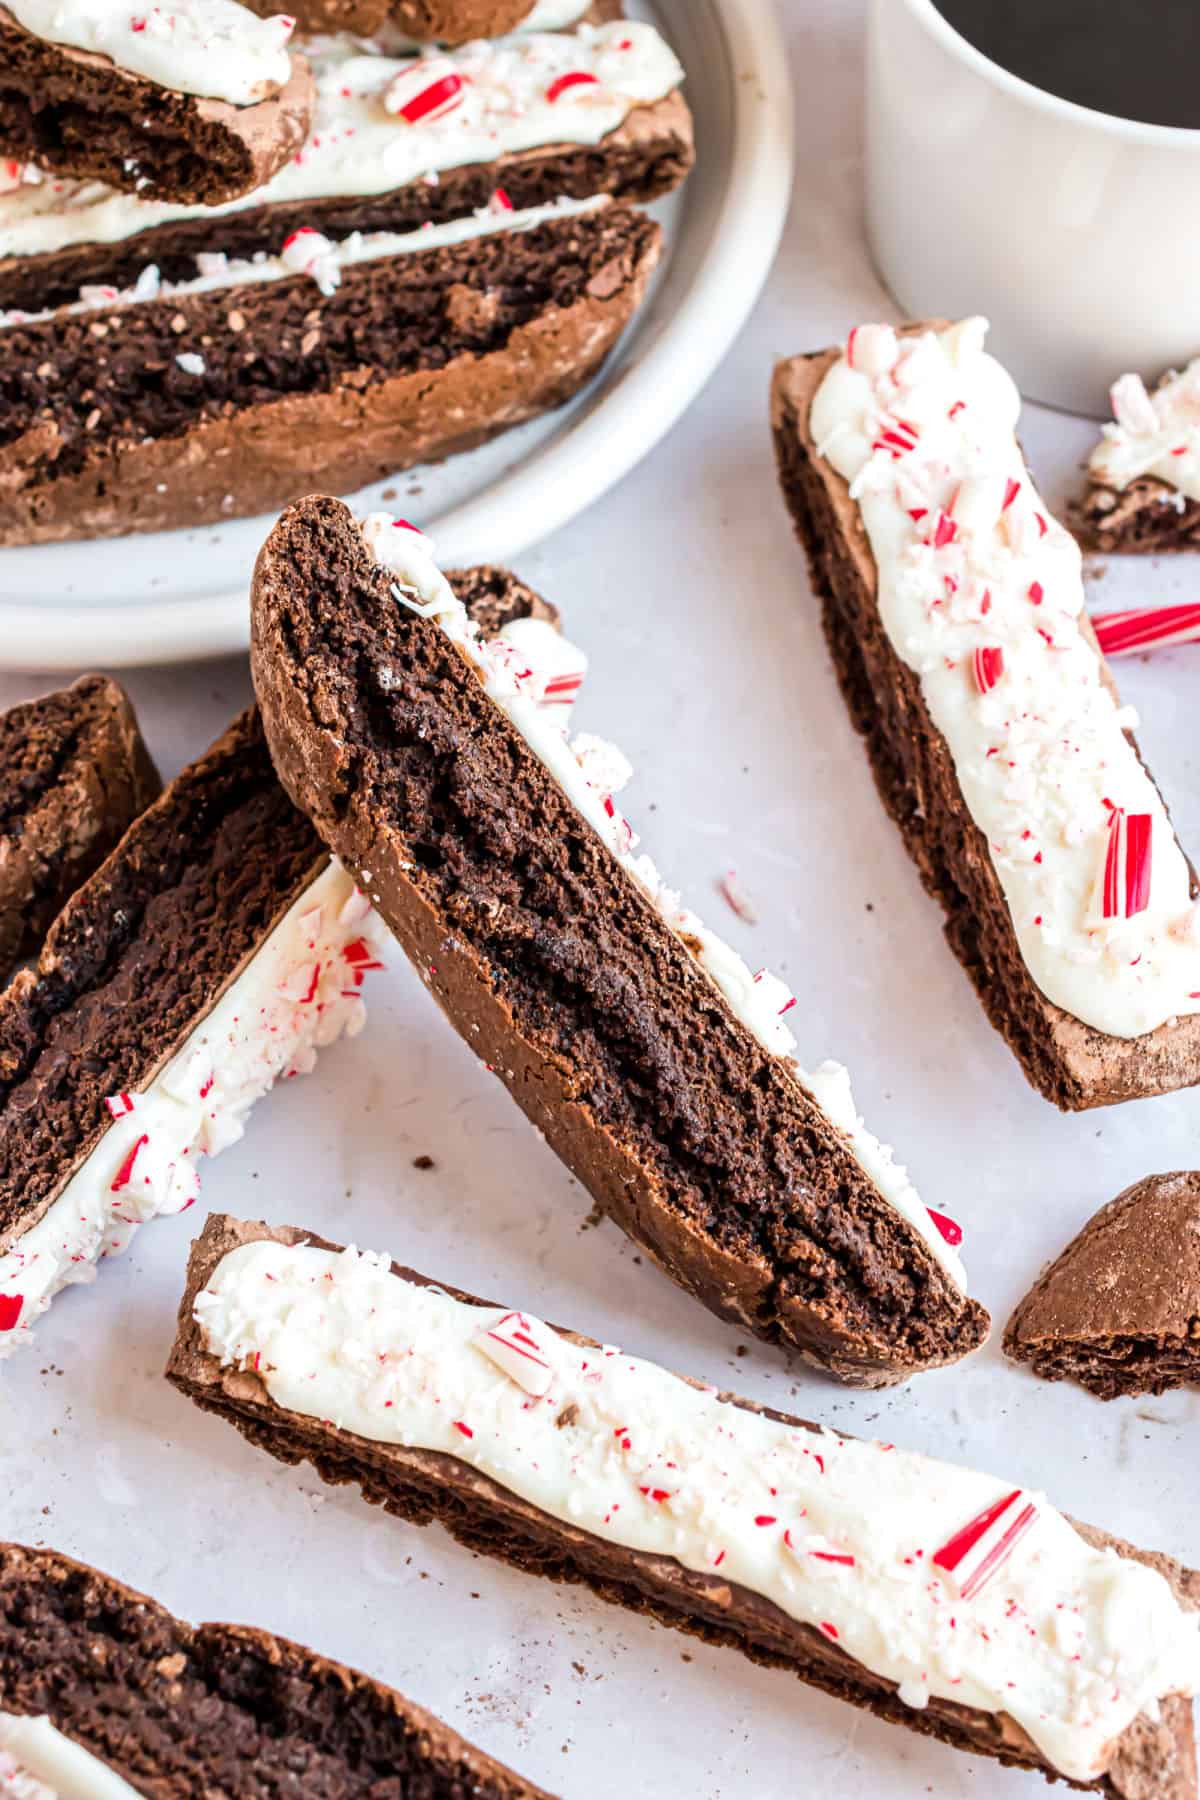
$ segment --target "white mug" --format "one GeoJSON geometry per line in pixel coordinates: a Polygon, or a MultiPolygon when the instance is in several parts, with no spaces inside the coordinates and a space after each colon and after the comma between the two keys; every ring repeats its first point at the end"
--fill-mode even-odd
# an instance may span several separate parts
{"type": "Polygon", "coordinates": [[[867,224],[872,251],[883,280],[909,318],[985,314],[992,323],[991,346],[1029,397],[1072,411],[1107,417],[1109,385],[1129,369],[1151,381],[1200,355],[1200,132],[1122,120],[1055,97],[1012,75],[970,46],[928,0],[871,0],[867,57],[867,224]]]}

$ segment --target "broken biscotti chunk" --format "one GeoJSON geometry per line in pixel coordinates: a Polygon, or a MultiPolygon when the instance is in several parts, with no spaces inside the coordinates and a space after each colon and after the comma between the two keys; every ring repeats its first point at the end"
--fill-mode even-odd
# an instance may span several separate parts
{"type": "Polygon", "coordinates": [[[129,825],[156,796],[161,785],[127,696],[115,680],[89,674],[65,689],[19,705],[0,716],[0,983],[6,981],[19,961],[36,953],[56,913],[110,852],[129,825]]]}
{"type": "Polygon", "coordinates": [[[0,154],[34,166],[51,188],[63,178],[102,183],[150,202],[213,206],[260,188],[302,149],[312,122],[314,87],[308,63],[285,49],[293,23],[284,17],[262,20],[233,0],[178,0],[170,10],[152,6],[142,15],[125,0],[94,0],[73,9],[52,0],[10,0],[0,8],[0,154]]]}
{"type": "Polygon", "coordinates": [[[364,1800],[373,1795],[442,1800],[549,1800],[548,1796],[471,1745],[438,1718],[376,1680],[267,1631],[227,1623],[191,1626],[117,1580],[52,1550],[0,1543],[0,1790],[20,1800],[53,1800],[56,1795],[136,1800],[151,1795],[180,1800],[364,1800]]]}
{"type": "Polygon", "coordinates": [[[883,1385],[964,1356],[984,1340],[988,1315],[967,1293],[954,1224],[926,1209],[906,1175],[858,1118],[843,1068],[800,1069],[785,1016],[795,1004],[781,980],[749,967],[667,888],[613,799],[632,771],[617,748],[583,735],[569,745],[531,693],[523,660],[480,641],[421,533],[379,514],[361,526],[338,500],[311,498],[288,509],[260,552],[253,589],[252,664],[271,749],[285,787],[369,893],[462,1037],[497,1075],[594,1199],[682,1285],[716,1312],[855,1384],[883,1385]]]}
{"type": "Polygon", "coordinates": [[[1190,550],[1200,545],[1200,356],[1182,371],[1171,371],[1151,393],[1137,373],[1121,375],[1111,390],[1114,417],[1088,462],[1089,484],[1079,509],[1081,529],[1091,547],[1104,552],[1190,550]]]}
{"type": "Polygon", "coordinates": [[[310,47],[318,98],[306,146],[265,185],[215,209],[140,199],[98,183],[46,182],[36,167],[16,172],[9,192],[0,193],[0,309],[36,312],[76,301],[86,287],[134,288],[151,264],[162,282],[192,279],[200,256],[235,260],[277,255],[295,231],[310,228],[337,242],[355,233],[403,232],[464,221],[491,204],[498,191],[517,212],[602,195],[638,202],[658,197],[682,182],[694,159],[692,120],[680,90],[683,67],[649,24],[618,23],[572,32],[476,43],[435,58],[389,55],[356,39],[341,36],[310,47]]]}
{"type": "Polygon", "coordinates": [[[1195,1800],[1195,1759],[1190,1698],[1200,1685],[1200,1575],[1064,1518],[1040,1492],[884,1444],[859,1441],[686,1380],[635,1356],[429,1281],[379,1255],[340,1249],[303,1232],[212,1216],[194,1247],[167,1378],[282,1462],[311,1461],[326,1481],[358,1485],[367,1499],[414,1523],[440,1522],[467,1546],[540,1574],[588,1585],[605,1598],[782,1668],[891,1722],[1121,1800],[1195,1800]]]}
{"type": "Polygon", "coordinates": [[[1033,1085],[1064,1109],[1081,1109],[1179,1088],[1200,1081],[1200,911],[1194,875],[1132,736],[1136,718],[1120,701],[1086,617],[1079,550],[1038,496],[1015,437],[1020,398],[1008,374],[984,351],[985,321],[954,325],[864,326],[851,333],[846,347],[783,362],[774,376],[773,419],[783,489],[809,562],[834,662],[853,719],[865,738],[878,785],[928,888],[947,911],[947,937],[1033,1085]]]}
{"type": "Polygon", "coordinates": [[[660,253],[660,228],[637,210],[600,203],[563,204],[516,215],[505,202],[457,224],[333,243],[314,231],[296,232],[276,259],[201,258],[208,272],[178,284],[145,283],[126,295],[93,296],[49,314],[0,316],[0,544],[36,543],[191,525],[266,510],[315,485],[347,492],[416,464],[439,461],[566,402],[598,371],[642,301],[660,253]]]}
{"type": "Polygon", "coordinates": [[[1145,1178],[1102,1208],[1040,1277],[1015,1311],[1004,1336],[1004,1351],[1047,1380],[1071,1379],[1105,1401],[1124,1395],[1159,1394],[1180,1386],[1200,1384],[1200,1174],[1181,1172],[1145,1178]]]}

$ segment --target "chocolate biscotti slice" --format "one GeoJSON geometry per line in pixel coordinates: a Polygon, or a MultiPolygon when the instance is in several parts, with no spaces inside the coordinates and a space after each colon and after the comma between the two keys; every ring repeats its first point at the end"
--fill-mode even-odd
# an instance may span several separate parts
{"type": "Polygon", "coordinates": [[[1013,1313],[1003,1338],[1006,1353],[1046,1380],[1071,1379],[1101,1399],[1162,1393],[1186,1385],[1200,1385],[1200,1172],[1180,1172],[1149,1177],[1133,1185],[1099,1211],[1041,1276],[1013,1313]]]}
{"type": "MultiPolygon", "coordinates": [[[[35,968],[19,973],[0,997],[0,1358],[30,1338],[30,1325],[65,1285],[93,1279],[99,1259],[124,1249],[145,1220],[187,1209],[199,1195],[199,1160],[238,1141],[251,1108],[276,1080],[310,1071],[319,1049],[362,1028],[364,978],[380,967],[383,930],[366,899],[278,785],[256,710],[249,711],[166,789],[59,914],[35,968]]],[[[563,664],[552,610],[506,573],[482,566],[456,577],[458,591],[482,631],[519,638],[522,656],[557,675],[563,664]]]]}
{"type": "Polygon", "coordinates": [[[949,326],[861,326],[844,347],[780,364],[773,388],[773,419],[782,485],[809,563],[838,677],[854,721],[865,737],[878,785],[929,890],[945,908],[947,938],[1033,1085],[1056,1104],[1072,1111],[1175,1089],[1200,1081],[1200,917],[1196,880],[1132,735],[1134,714],[1122,707],[1085,613],[1079,550],[1037,495],[1014,435],[1020,400],[1007,373],[984,350],[983,320],[949,326]]]}
{"type": "Polygon", "coordinates": [[[0,715],[0,983],[6,981],[20,961],[36,952],[55,914],[109,853],[129,825],[156,796],[161,785],[127,696],[114,680],[89,674],[67,688],[19,705],[0,715]]]}
{"type": "Polygon", "coordinates": [[[988,1317],[967,1293],[954,1224],[927,1211],[905,1174],[857,1117],[844,1069],[800,1070],[784,1015],[795,1005],[783,983],[763,970],[757,976],[678,899],[644,855],[612,797],[631,771],[618,750],[586,736],[569,745],[533,701],[521,661],[479,641],[422,535],[375,514],[362,529],[340,501],[310,498],[287,511],[260,552],[252,594],[252,665],[269,741],[283,784],[373,898],[449,1018],[598,1203],[682,1285],[718,1313],[849,1381],[880,1386],[965,1355],[984,1339],[988,1317]]]}
{"type": "Polygon", "coordinates": [[[233,0],[178,0],[170,9],[151,7],[142,15],[125,0],[70,9],[52,0],[10,0],[0,8],[0,154],[34,163],[45,178],[102,182],[148,201],[213,205],[260,188],[303,147],[312,122],[314,87],[308,63],[285,49],[292,22],[281,17],[262,21],[233,0]]]}
{"type": "Polygon", "coordinates": [[[0,1543],[0,1791],[18,1796],[127,1796],[132,1800],[437,1800],[548,1800],[548,1796],[464,1740],[445,1723],[380,1682],[267,1631],[243,1625],[186,1623],[114,1578],[54,1551],[0,1543]]]}
{"type": "Polygon", "coordinates": [[[532,31],[560,30],[577,24],[582,17],[618,16],[620,5],[595,5],[592,0],[391,0],[391,16],[398,26],[419,41],[435,40],[456,46],[476,39],[496,37],[519,30],[532,31]]]}
{"type": "Polygon", "coordinates": [[[635,209],[588,202],[515,213],[504,202],[458,225],[359,238],[337,247],[315,232],[296,233],[279,258],[220,265],[190,282],[80,303],[40,317],[0,317],[0,544],[22,544],[154,530],[271,510],[314,485],[347,492],[379,478],[465,450],[567,401],[596,373],[637,311],[660,254],[660,228],[635,209]]]}
{"type": "Polygon", "coordinates": [[[778,1667],[895,1723],[1123,1800],[1195,1800],[1195,1755],[1189,1697],[1200,1688],[1200,1575],[1069,1521],[1038,1492],[884,1444],[861,1442],[684,1379],[626,1352],[436,1284],[380,1256],[341,1249],[300,1232],[213,1216],[194,1247],[167,1377],[195,1403],[234,1424],[251,1442],[287,1463],[310,1460],[326,1481],[356,1483],[367,1499],[418,1525],[437,1520],[467,1546],[559,1580],[585,1583],[604,1597],[778,1667]]]}
{"type": "Polygon", "coordinates": [[[680,183],[693,162],[692,122],[679,88],[684,71],[665,41],[649,25],[618,21],[607,25],[471,44],[452,54],[424,57],[388,55],[356,38],[338,37],[309,47],[318,92],[312,131],[303,149],[262,188],[216,208],[146,201],[99,184],[19,180],[0,199],[0,308],[36,311],[74,301],[85,286],[132,287],[152,264],[163,281],[189,280],[201,254],[243,258],[277,254],[293,232],[304,227],[338,240],[354,232],[402,232],[459,221],[488,206],[498,189],[518,211],[605,194],[628,201],[652,200],[680,183]]]}
{"type": "Polygon", "coordinates": [[[1107,552],[1158,552],[1196,548],[1200,541],[1200,356],[1181,371],[1170,371],[1151,393],[1138,373],[1123,374],[1110,391],[1114,417],[1088,462],[1088,487],[1079,508],[1079,527],[1090,547],[1107,552]]]}

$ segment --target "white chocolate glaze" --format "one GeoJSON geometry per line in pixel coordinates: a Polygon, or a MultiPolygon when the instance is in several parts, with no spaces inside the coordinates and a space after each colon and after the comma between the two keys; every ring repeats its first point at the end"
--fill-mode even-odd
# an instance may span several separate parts
{"type": "Polygon", "coordinates": [[[626,22],[564,34],[540,33],[472,44],[436,59],[437,66],[450,65],[462,83],[461,104],[445,115],[413,124],[387,109],[383,99],[394,82],[420,66],[420,59],[382,56],[352,37],[324,38],[311,52],[317,95],[311,134],[304,148],[263,187],[214,208],[141,200],[96,182],[28,181],[0,195],[0,256],[32,256],[88,242],[113,243],[169,221],[202,216],[211,220],[255,206],[342,196],[367,196],[390,192],[424,177],[435,182],[439,172],[553,144],[594,145],[619,127],[634,108],[662,99],[679,85],[684,75],[675,55],[650,25],[626,22]],[[560,78],[579,72],[596,79],[549,98],[560,78]]]}
{"type": "Polygon", "coordinates": [[[57,1729],[47,1716],[23,1716],[0,1713],[0,1800],[140,1800],[136,1790],[99,1759],[57,1729]]]}
{"type": "Polygon", "coordinates": [[[31,313],[14,310],[0,313],[0,329],[45,321],[59,312],[66,314],[157,300],[193,297],[233,287],[249,286],[287,279],[300,272],[309,274],[326,295],[336,290],[344,270],[363,262],[424,252],[494,234],[524,232],[554,219],[598,212],[609,204],[606,196],[583,202],[563,201],[521,211],[484,208],[473,216],[439,225],[430,224],[409,233],[356,233],[336,244],[314,232],[293,234],[293,240],[305,236],[319,241],[319,253],[306,262],[291,254],[286,245],[281,255],[239,259],[208,251],[197,258],[202,273],[187,281],[161,282],[156,265],[148,265],[135,284],[120,290],[103,285],[83,288],[79,300],[66,307],[31,313]]]}
{"type": "Polygon", "coordinates": [[[246,107],[279,91],[288,81],[292,70],[287,47],[295,22],[282,14],[263,19],[235,0],[172,0],[170,5],[139,4],[139,0],[3,0],[6,7],[27,31],[49,42],[106,56],[121,69],[171,90],[246,107]]]}
{"type": "Polygon", "coordinates": [[[379,966],[379,947],[388,934],[339,863],[333,861],[294,903],[210,1011],[143,1091],[112,1099],[113,1121],[44,1214],[0,1258],[0,1358],[30,1339],[30,1326],[65,1285],[94,1280],[99,1259],[125,1250],[139,1226],[150,1219],[183,1211],[199,1197],[199,1158],[217,1153],[241,1139],[249,1110],[281,1077],[310,1071],[318,1049],[361,1030],[366,1015],[359,992],[364,965],[379,966]]]}
{"type": "MultiPolygon", "coordinates": [[[[635,855],[638,838],[613,802],[613,793],[589,777],[611,766],[613,752],[593,737],[568,743],[541,702],[539,688],[524,675],[522,659],[501,641],[484,643],[437,565],[431,539],[383,514],[372,514],[363,522],[364,537],[377,560],[398,578],[393,590],[399,601],[432,618],[479,669],[486,690],[670,928],[683,942],[722,994],[731,1011],[767,1051],[782,1058],[788,1070],[844,1136],[852,1154],[875,1183],[882,1197],[914,1227],[956,1286],[966,1291],[966,1276],[961,1260],[941,1233],[904,1171],[859,1117],[850,1096],[848,1075],[835,1064],[824,1064],[814,1077],[806,1074],[794,1057],[797,1041],[783,1018],[796,1004],[785,985],[765,969],[754,975],[736,951],[707,927],[666,884],[648,855],[635,855]]],[[[629,766],[617,751],[623,771],[628,779],[629,766]]]]}
{"type": "Polygon", "coordinates": [[[1175,493],[1162,496],[1165,504],[1178,504],[1175,495],[1200,502],[1200,356],[1181,372],[1173,370],[1153,392],[1148,392],[1139,374],[1123,374],[1111,389],[1114,421],[1104,426],[1103,440],[1090,457],[1089,469],[1093,479],[1120,491],[1147,475],[1168,484],[1175,493]]]}
{"type": "Polygon", "coordinates": [[[581,1349],[526,1313],[520,1320],[551,1372],[548,1385],[505,1374],[480,1337],[509,1315],[470,1306],[391,1274],[387,1258],[263,1241],[238,1247],[221,1261],[193,1310],[206,1349],[223,1364],[254,1369],[274,1404],[374,1442],[420,1448],[458,1458],[552,1518],[630,1550],[654,1554],[748,1590],[826,1635],[865,1668],[898,1684],[903,1702],[918,1709],[934,1697],[1012,1717],[1063,1775],[1088,1782],[1106,1769],[1118,1734],[1167,1695],[1200,1688],[1200,1624],[1180,1608],[1163,1576],[1110,1550],[1092,1550],[1042,1496],[1012,1494],[1012,1483],[895,1449],[777,1423],[613,1348],[581,1349]],[[968,1600],[935,1559],[964,1528],[1011,1493],[1033,1518],[1029,1528],[968,1600]]]}
{"type": "Polygon", "coordinates": [[[968,320],[945,331],[900,339],[886,326],[859,327],[850,352],[832,365],[813,402],[810,426],[820,452],[851,486],[877,566],[879,612],[895,652],[918,676],[933,721],[949,746],[968,812],[985,837],[1028,971],[1047,999],[1099,1031],[1128,1040],[1200,1008],[1200,911],[1191,898],[1189,868],[1156,789],[1126,735],[1137,719],[1114,699],[1101,660],[1085,636],[1081,558],[1074,540],[1051,516],[1035,489],[1014,435],[1021,402],[1010,376],[983,350],[986,322],[968,320]],[[1106,916],[1100,893],[1115,811],[1151,821],[1149,904],[1129,915],[1106,916]],[[1002,674],[985,692],[975,668],[978,655],[1002,653],[1002,674]]]}

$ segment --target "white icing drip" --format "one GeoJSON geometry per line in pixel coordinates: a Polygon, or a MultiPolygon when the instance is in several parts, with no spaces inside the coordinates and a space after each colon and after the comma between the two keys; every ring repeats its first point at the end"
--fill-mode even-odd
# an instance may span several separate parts
{"type": "Polygon", "coordinates": [[[0,1358],[30,1339],[30,1326],[65,1285],[94,1280],[98,1259],[124,1250],[144,1221],[184,1210],[199,1196],[199,1158],[216,1154],[241,1138],[247,1113],[281,1075],[305,1073],[314,1066],[317,1049],[361,1030],[365,1015],[356,968],[364,959],[375,963],[387,932],[337,861],[333,861],[291,907],[217,1003],[143,1092],[131,1094],[132,1110],[115,1118],[45,1213],[0,1259],[0,1358]],[[370,949],[369,957],[346,961],[345,950],[361,939],[370,949]],[[12,1318],[12,1300],[21,1298],[20,1312],[12,1318]]]}
{"type": "Polygon", "coordinates": [[[291,65],[287,47],[295,22],[283,15],[262,19],[235,0],[171,0],[170,6],[140,5],[137,0],[5,0],[6,7],[26,30],[49,42],[109,57],[120,68],[174,91],[246,106],[275,93],[289,81],[291,65]]]}
{"type": "Polygon", "coordinates": [[[1200,357],[1181,372],[1172,371],[1154,391],[1148,394],[1139,376],[1127,374],[1114,384],[1112,394],[1115,422],[1104,425],[1104,441],[1093,451],[1089,467],[1094,480],[1122,490],[1141,477],[1153,476],[1169,484],[1181,496],[1200,502],[1200,357]]]}
{"type": "MultiPolygon", "coordinates": [[[[500,232],[520,233],[557,218],[597,212],[609,204],[606,196],[587,201],[562,200],[540,207],[511,212],[484,208],[470,217],[438,225],[430,224],[409,233],[356,233],[329,248],[312,272],[330,293],[337,287],[343,270],[367,261],[428,251],[500,232]]],[[[252,259],[236,259],[209,252],[200,257],[205,272],[187,281],[161,282],[156,265],[148,265],[135,285],[121,290],[97,285],[83,290],[79,300],[66,307],[31,313],[15,310],[0,313],[0,329],[45,321],[60,313],[76,313],[119,305],[134,305],[154,300],[192,297],[228,288],[254,285],[291,278],[299,271],[288,257],[260,255],[252,259]]]]}
{"type": "Polygon", "coordinates": [[[83,1747],[59,1731],[47,1716],[19,1716],[0,1712],[0,1795],[7,1800],[140,1800],[136,1790],[121,1777],[83,1747]]]}
{"type": "Polygon", "coordinates": [[[633,108],[665,98],[684,78],[679,62],[652,26],[621,22],[562,35],[542,33],[471,44],[437,61],[451,63],[464,81],[462,105],[441,117],[412,125],[385,109],[383,96],[394,80],[416,66],[413,59],[381,56],[351,37],[324,38],[310,52],[318,95],[307,145],[263,187],[213,208],[139,199],[96,182],[43,181],[0,194],[0,256],[32,256],[82,243],[112,243],[172,220],[198,216],[211,220],[263,204],[385,193],[446,170],[552,144],[595,144],[618,128],[633,108]],[[547,97],[557,78],[577,71],[597,76],[595,84],[570,88],[555,102],[547,97]]]}
{"type": "Polygon", "coordinates": [[[396,598],[430,615],[480,670],[486,690],[670,928],[676,932],[723,995],[731,1011],[766,1050],[783,1058],[790,1072],[844,1135],[855,1159],[876,1184],[882,1197],[914,1227],[954,1283],[965,1292],[967,1283],[962,1261],[942,1236],[904,1170],[893,1161],[891,1151],[868,1131],[851,1100],[848,1075],[836,1064],[825,1063],[815,1077],[807,1074],[793,1057],[798,1043],[781,1016],[795,1005],[784,984],[764,970],[756,976],[736,952],[681,903],[647,855],[634,855],[638,840],[608,794],[588,780],[588,765],[595,766],[599,739],[585,738],[581,753],[567,742],[539,703],[539,690],[521,677],[521,663],[501,641],[484,643],[435,562],[432,542],[420,532],[396,525],[389,514],[372,514],[363,523],[364,538],[379,562],[397,576],[396,598]],[[821,1095],[833,1099],[836,1110],[827,1107],[821,1095]]]}
{"type": "Polygon", "coordinates": [[[422,1448],[456,1457],[552,1517],[629,1549],[665,1556],[765,1596],[789,1616],[824,1631],[861,1665],[902,1685],[905,1702],[919,1707],[934,1696],[1016,1719],[1056,1769],[1085,1782],[1103,1772],[1119,1732],[1164,1696],[1200,1688],[1198,1616],[1183,1614],[1163,1576],[1110,1550],[1095,1551],[1038,1495],[1036,1523],[976,1595],[966,1601],[932,1560],[936,1551],[1012,1487],[991,1477],[883,1446],[781,1425],[612,1348],[581,1349],[528,1317],[553,1375],[542,1399],[498,1369],[476,1340],[505,1315],[471,1307],[393,1276],[386,1258],[258,1242],[225,1256],[194,1306],[206,1348],[223,1363],[254,1367],[275,1404],[376,1442],[422,1448]]]}
{"type": "Polygon", "coordinates": [[[1080,630],[1085,605],[1079,550],[1037,496],[1015,438],[1020,399],[1010,377],[983,349],[985,321],[969,320],[944,332],[898,341],[887,327],[860,327],[853,368],[844,356],[831,367],[812,404],[811,433],[858,503],[879,574],[879,611],[895,651],[918,675],[934,723],[949,745],[968,810],[988,842],[1024,960],[1042,993],[1075,1017],[1110,1035],[1130,1039],[1200,1008],[1200,946],[1193,935],[1189,869],[1157,791],[1124,733],[1137,722],[1105,685],[1103,664],[1080,630]],[[1111,808],[1152,816],[1152,877],[1148,908],[1130,917],[1101,918],[1096,895],[1109,841],[1111,808]],[[977,653],[1002,650],[1004,672],[990,691],[982,691],[974,666],[977,653]],[[949,537],[936,547],[939,519],[949,537]]]}

